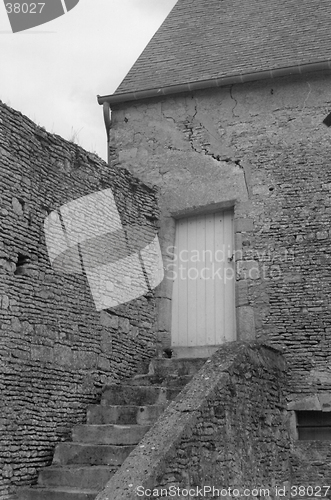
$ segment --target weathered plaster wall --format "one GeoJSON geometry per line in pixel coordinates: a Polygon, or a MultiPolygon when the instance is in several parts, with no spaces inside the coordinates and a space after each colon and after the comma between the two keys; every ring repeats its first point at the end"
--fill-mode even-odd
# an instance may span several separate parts
{"type": "MultiPolygon", "coordinates": [[[[161,193],[161,238],[165,259],[168,245],[174,245],[174,216],[198,207],[234,201],[237,275],[236,296],[238,338],[267,338],[284,349],[292,371],[290,393],[299,398],[302,394],[331,390],[331,374],[329,367],[331,357],[331,310],[330,306],[331,254],[329,221],[331,212],[331,137],[330,130],[322,124],[331,104],[330,75],[321,73],[249,83],[177,96],[116,105],[112,112],[113,127],[110,136],[111,165],[122,164],[145,182],[157,185],[161,193]]],[[[159,291],[159,335],[165,345],[170,342],[171,281],[166,279],[159,291]]]]}
{"type": "MultiPolygon", "coordinates": [[[[239,343],[233,342],[220,348],[169,406],[112,478],[102,493],[98,495],[96,500],[133,500],[139,498],[166,498],[165,490],[173,486],[181,490],[209,487],[223,490],[222,495],[206,490],[204,494],[185,493],[171,496],[184,497],[209,498],[244,496],[243,489],[270,488],[270,495],[259,495],[274,498],[275,486],[290,485],[291,475],[289,460],[290,444],[287,422],[285,392],[285,362],[279,352],[258,344],[239,343]],[[224,494],[224,489],[239,489],[240,494],[224,494]]],[[[251,498],[259,496],[255,494],[245,496],[251,498]]]]}
{"type": "Polygon", "coordinates": [[[75,145],[47,132],[19,113],[1,104],[0,111],[0,347],[0,499],[7,499],[16,486],[29,483],[37,477],[37,471],[50,463],[56,442],[67,439],[72,426],[83,421],[87,404],[98,401],[103,384],[108,381],[119,381],[143,369],[155,350],[155,300],[153,292],[114,309],[97,313],[85,275],[56,274],[51,268],[46,250],[43,223],[47,214],[69,201],[94,192],[111,187],[123,222],[139,224],[142,228],[153,228],[158,215],[155,190],[147,188],[127,171],[115,170],[97,157],[75,145]],[[19,254],[23,255],[30,261],[15,274],[19,254]]]}

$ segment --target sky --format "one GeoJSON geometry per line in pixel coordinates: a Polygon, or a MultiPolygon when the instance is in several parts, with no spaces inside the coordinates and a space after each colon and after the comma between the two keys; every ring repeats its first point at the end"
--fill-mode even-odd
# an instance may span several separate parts
{"type": "Polygon", "coordinates": [[[97,153],[101,158],[106,159],[106,135],[103,118],[102,107],[98,105],[96,95],[112,94],[125,76],[139,55],[175,4],[177,0],[80,0],[77,6],[64,15],[45,24],[17,33],[12,33],[4,2],[0,1],[0,100],[19,111],[50,132],[60,135],[65,139],[72,140],[87,150],[97,153]]]}

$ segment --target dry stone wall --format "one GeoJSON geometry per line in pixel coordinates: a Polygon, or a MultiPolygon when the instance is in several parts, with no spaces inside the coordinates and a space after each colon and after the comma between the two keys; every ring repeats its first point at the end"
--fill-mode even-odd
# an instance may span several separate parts
{"type": "Polygon", "coordinates": [[[98,401],[102,386],[107,382],[118,382],[144,369],[155,350],[155,299],[152,291],[139,298],[112,309],[97,311],[85,276],[56,273],[51,268],[45,243],[43,223],[49,213],[70,201],[103,189],[112,188],[122,223],[139,225],[142,230],[155,231],[155,223],[158,216],[156,190],[145,186],[125,170],[110,167],[98,157],[55,135],[51,135],[18,112],[0,103],[0,499],[7,499],[16,487],[35,480],[39,469],[50,463],[55,445],[58,441],[68,439],[72,426],[83,421],[87,404],[98,401]]]}
{"type": "MultiPolygon", "coordinates": [[[[329,368],[331,359],[331,309],[330,305],[331,279],[331,236],[330,227],[331,205],[331,132],[322,122],[331,109],[330,72],[266,80],[168,97],[114,105],[112,113],[113,127],[110,132],[112,164],[122,164],[145,182],[159,186],[160,191],[161,225],[160,235],[166,266],[171,263],[167,249],[175,243],[175,217],[199,209],[233,205],[235,221],[235,240],[237,333],[239,340],[266,339],[284,350],[291,372],[289,398],[299,399],[315,393],[328,393],[331,389],[331,373],[329,368]]],[[[165,345],[170,344],[172,281],[166,278],[158,291],[159,313],[158,335],[165,345]]]]}

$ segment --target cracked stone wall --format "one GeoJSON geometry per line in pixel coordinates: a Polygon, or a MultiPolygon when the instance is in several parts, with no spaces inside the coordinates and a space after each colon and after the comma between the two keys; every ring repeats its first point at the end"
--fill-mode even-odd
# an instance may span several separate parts
{"type": "Polygon", "coordinates": [[[56,443],[68,439],[73,425],[84,421],[87,405],[98,401],[102,387],[107,382],[118,382],[145,368],[155,351],[155,300],[153,291],[118,307],[99,312],[95,308],[86,278],[82,275],[56,274],[51,268],[46,249],[43,224],[46,215],[66,203],[82,196],[108,188],[112,188],[123,223],[139,224],[141,230],[152,229],[158,216],[156,191],[145,186],[122,168],[116,171],[96,156],[69,142],[47,132],[19,113],[0,103],[0,362],[0,499],[6,499],[18,487],[36,480],[38,470],[50,463],[56,443]]]}
{"type": "MultiPolygon", "coordinates": [[[[117,105],[112,110],[112,128],[110,132],[110,151],[111,165],[123,165],[148,184],[157,185],[160,191],[160,235],[165,260],[167,264],[167,247],[174,244],[175,216],[203,207],[221,207],[233,202],[235,219],[235,236],[237,335],[239,339],[267,339],[284,350],[292,372],[289,393],[295,400],[311,393],[331,391],[331,309],[330,305],[331,275],[330,217],[331,211],[331,137],[330,130],[321,123],[331,108],[330,73],[312,73],[306,76],[287,77],[220,88],[117,105]]],[[[159,314],[158,335],[164,346],[170,343],[172,281],[165,279],[158,292],[159,314]]]]}

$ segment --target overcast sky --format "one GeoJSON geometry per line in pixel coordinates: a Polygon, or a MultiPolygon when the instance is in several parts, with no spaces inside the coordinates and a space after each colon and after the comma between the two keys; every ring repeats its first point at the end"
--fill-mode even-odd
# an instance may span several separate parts
{"type": "Polygon", "coordinates": [[[58,134],[67,139],[75,137],[76,143],[106,159],[106,137],[102,113],[102,107],[97,104],[96,94],[104,95],[113,93],[157,29],[175,4],[177,0],[80,0],[77,6],[66,14],[48,23],[26,31],[12,34],[4,3],[0,1],[0,100],[23,113],[50,132],[58,134]]]}

